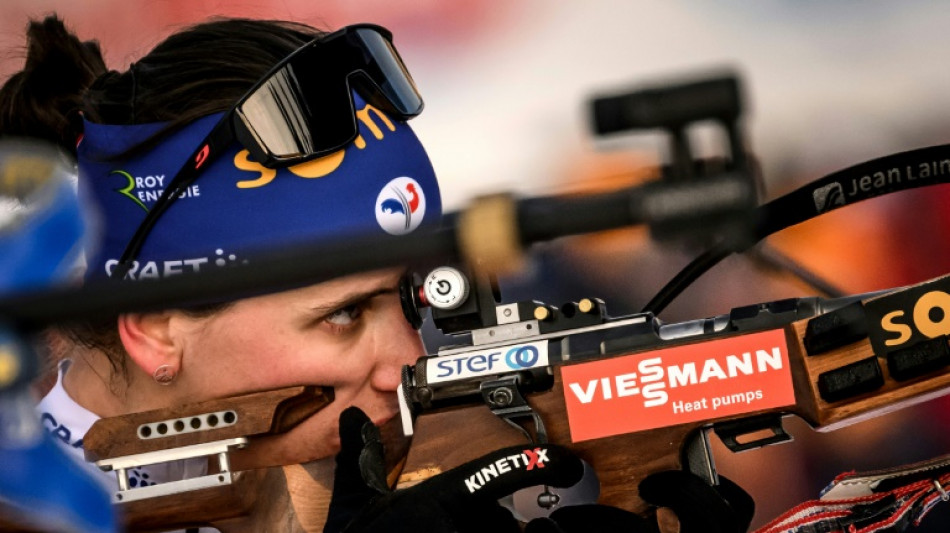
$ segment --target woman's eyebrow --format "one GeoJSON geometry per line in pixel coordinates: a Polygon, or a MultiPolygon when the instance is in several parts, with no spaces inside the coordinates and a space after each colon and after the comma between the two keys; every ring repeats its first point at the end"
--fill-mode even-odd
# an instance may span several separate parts
{"type": "Polygon", "coordinates": [[[366,291],[356,292],[351,293],[334,300],[325,302],[310,308],[315,312],[320,313],[329,313],[354,304],[371,299],[380,295],[395,293],[397,289],[394,285],[390,287],[381,287],[366,291]]]}

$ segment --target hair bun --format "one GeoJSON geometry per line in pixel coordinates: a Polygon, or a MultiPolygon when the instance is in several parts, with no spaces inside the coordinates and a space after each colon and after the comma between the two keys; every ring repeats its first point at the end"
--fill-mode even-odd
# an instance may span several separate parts
{"type": "Polygon", "coordinates": [[[81,130],[81,122],[78,118],[84,92],[106,68],[97,41],[82,42],[70,32],[55,14],[40,21],[31,21],[27,31],[27,51],[24,69],[10,77],[0,91],[0,134],[38,137],[54,142],[72,151],[81,130]]]}

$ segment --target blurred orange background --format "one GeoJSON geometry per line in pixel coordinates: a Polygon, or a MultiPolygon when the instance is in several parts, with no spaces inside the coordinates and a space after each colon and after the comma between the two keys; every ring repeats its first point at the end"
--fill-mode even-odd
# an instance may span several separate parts
{"type": "MultiPolygon", "coordinates": [[[[426,112],[413,122],[441,178],[445,206],[458,209],[475,195],[502,190],[529,195],[643,179],[644,170],[662,160],[663,137],[643,133],[595,141],[589,131],[586,102],[595,93],[612,92],[660,77],[729,65],[743,74],[749,113],[744,123],[749,144],[762,166],[768,199],[845,166],[898,151],[947,142],[950,132],[950,70],[942,65],[950,44],[950,5],[884,2],[701,1],[697,0],[552,2],[540,0],[442,2],[437,0],[236,0],[4,0],[0,7],[0,75],[4,78],[22,66],[24,32],[28,19],[56,11],[82,39],[99,39],[111,69],[123,70],[172,31],[214,15],[297,20],[330,29],[354,22],[373,22],[388,26],[426,101],[426,112]]],[[[949,239],[945,188],[933,187],[855,205],[777,235],[769,243],[845,292],[858,293],[922,281],[950,271],[949,239]]],[[[818,435],[794,421],[795,443],[733,456],[718,448],[721,470],[750,491],[758,502],[757,525],[817,493],[839,471],[885,467],[947,453],[948,402],[940,400],[827,435],[818,435]]],[[[520,293],[556,304],[560,298],[601,297],[615,313],[637,311],[692,255],[687,251],[657,247],[638,229],[599,238],[575,239],[544,248],[532,269],[514,281],[520,293]]],[[[815,293],[815,289],[783,272],[765,269],[746,258],[733,256],[685,292],[661,317],[671,322],[725,313],[734,306],[815,293]]],[[[920,531],[947,531],[950,514],[938,511],[920,531]]],[[[716,142],[702,132],[696,139],[700,154],[715,154],[716,142]]]]}

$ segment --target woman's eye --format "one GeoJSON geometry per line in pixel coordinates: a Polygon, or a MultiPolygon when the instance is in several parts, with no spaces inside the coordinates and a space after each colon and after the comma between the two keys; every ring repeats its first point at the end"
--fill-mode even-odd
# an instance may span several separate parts
{"type": "Polygon", "coordinates": [[[332,325],[344,327],[351,325],[358,319],[361,313],[361,308],[357,305],[352,305],[340,309],[333,312],[326,317],[325,321],[332,325]]]}

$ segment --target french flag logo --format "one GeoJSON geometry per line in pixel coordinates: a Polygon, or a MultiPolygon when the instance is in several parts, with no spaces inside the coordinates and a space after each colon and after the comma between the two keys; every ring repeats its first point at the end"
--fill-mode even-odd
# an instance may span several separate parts
{"type": "Polygon", "coordinates": [[[425,215],[426,205],[425,197],[421,186],[414,179],[407,177],[400,177],[392,180],[384,186],[377,197],[376,206],[376,217],[379,224],[387,233],[394,235],[404,235],[412,232],[420,225],[425,215]]]}

